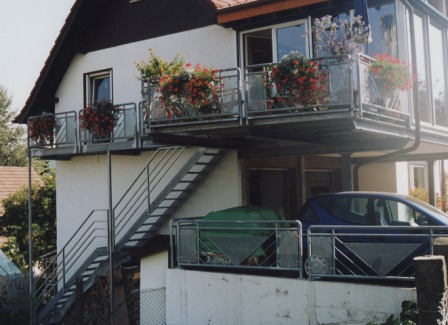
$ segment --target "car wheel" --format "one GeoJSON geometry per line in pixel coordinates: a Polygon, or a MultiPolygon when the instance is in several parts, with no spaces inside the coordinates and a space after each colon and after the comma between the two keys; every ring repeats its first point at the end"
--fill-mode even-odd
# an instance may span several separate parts
{"type": "Polygon", "coordinates": [[[310,256],[306,259],[304,267],[305,268],[305,272],[309,275],[318,275],[327,274],[328,272],[328,264],[327,260],[323,257],[322,256],[314,255],[315,256],[310,256]]]}

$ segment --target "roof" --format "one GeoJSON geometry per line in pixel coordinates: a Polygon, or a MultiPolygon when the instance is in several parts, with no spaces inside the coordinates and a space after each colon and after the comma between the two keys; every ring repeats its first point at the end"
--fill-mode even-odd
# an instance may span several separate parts
{"type": "Polygon", "coordinates": [[[228,8],[234,7],[242,5],[249,3],[255,2],[259,2],[261,0],[212,0],[212,1],[215,5],[215,7],[219,10],[223,9],[228,8]]]}
{"type": "MultiPolygon", "coordinates": [[[[3,199],[14,193],[18,191],[22,188],[28,186],[28,167],[10,167],[0,166],[0,214],[4,213],[3,212],[3,208],[1,202],[3,199]]],[[[32,181],[40,181],[40,178],[36,171],[32,170],[32,181]]]]}
{"type": "Polygon", "coordinates": [[[21,273],[19,269],[5,254],[1,249],[0,252],[0,276],[14,274],[21,273]]]}

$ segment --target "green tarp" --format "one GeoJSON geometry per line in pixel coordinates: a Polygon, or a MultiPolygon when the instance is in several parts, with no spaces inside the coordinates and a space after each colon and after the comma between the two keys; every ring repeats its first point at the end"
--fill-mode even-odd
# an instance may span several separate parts
{"type": "Polygon", "coordinates": [[[231,221],[229,222],[198,222],[200,233],[200,249],[203,254],[223,254],[230,258],[233,264],[238,264],[250,256],[260,257],[265,255],[263,247],[265,243],[272,234],[275,227],[275,223],[264,223],[258,221],[264,221],[281,220],[281,218],[274,210],[266,208],[254,206],[240,206],[218,211],[211,212],[205,216],[202,220],[207,221],[231,221]]]}

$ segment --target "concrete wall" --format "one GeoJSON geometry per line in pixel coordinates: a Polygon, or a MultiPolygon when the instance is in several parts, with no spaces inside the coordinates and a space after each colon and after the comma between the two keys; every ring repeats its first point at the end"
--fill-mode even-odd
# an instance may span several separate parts
{"type": "Polygon", "coordinates": [[[300,325],[319,324],[337,324],[364,325],[370,321],[383,322],[393,313],[398,318],[401,311],[401,302],[405,300],[417,301],[414,289],[383,287],[385,286],[329,282],[230,274],[188,271],[177,269],[169,269],[166,274],[166,305],[167,324],[173,325],[230,324],[255,324],[259,325],[288,324],[300,325]]]}
{"type": "MultiPolygon", "coordinates": [[[[393,192],[397,192],[397,182],[398,178],[401,182],[405,181],[402,175],[398,176],[399,171],[396,167],[396,163],[378,163],[366,165],[360,168],[359,173],[359,189],[362,191],[378,191],[393,192]]],[[[407,176],[405,179],[407,184],[407,176]]]]}

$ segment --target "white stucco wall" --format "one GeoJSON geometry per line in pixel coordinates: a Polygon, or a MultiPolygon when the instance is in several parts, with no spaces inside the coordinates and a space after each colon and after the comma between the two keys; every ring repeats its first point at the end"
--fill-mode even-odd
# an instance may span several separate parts
{"type": "Polygon", "coordinates": [[[170,61],[179,53],[185,55],[186,63],[197,64],[218,69],[237,67],[236,40],[236,32],[231,29],[226,29],[215,25],[170,35],[83,54],[76,55],[65,75],[56,95],[60,99],[56,107],[56,112],[77,111],[83,108],[83,74],[105,69],[113,69],[113,99],[116,104],[133,102],[137,103],[141,101],[141,87],[135,63],[143,60],[147,61],[149,54],[148,49],[152,49],[156,55],[170,61]]]}
{"type": "Polygon", "coordinates": [[[363,166],[359,169],[359,189],[362,191],[374,191],[397,192],[397,183],[398,179],[401,182],[407,181],[407,177],[403,177],[401,171],[397,168],[395,163],[376,163],[374,164],[370,164],[363,166]]]}
{"type": "Polygon", "coordinates": [[[383,322],[392,314],[399,317],[402,301],[407,300],[416,301],[416,293],[414,289],[385,287],[377,285],[369,285],[292,279],[243,275],[189,271],[176,269],[169,269],[166,274],[166,306],[167,324],[173,325],[226,324],[224,325],[249,324],[265,325],[282,324],[306,325],[313,324],[327,324],[364,325],[370,321],[383,322]]]}
{"type": "MultiPolygon", "coordinates": [[[[108,209],[108,164],[106,155],[96,155],[92,156],[76,157],[69,161],[57,161],[57,214],[58,218],[57,225],[57,233],[58,249],[61,249],[86,218],[93,209],[108,209]]],[[[211,211],[241,205],[241,198],[240,169],[236,152],[229,152],[215,168],[206,179],[175,212],[173,217],[193,217],[202,216],[211,211]]],[[[154,152],[144,152],[138,156],[112,155],[112,189],[113,205],[116,204],[137,176],[145,167],[154,152]]],[[[187,148],[184,154],[184,159],[179,160],[175,170],[179,169],[190,156],[195,152],[196,148],[187,148]]],[[[165,234],[170,234],[168,221],[158,233],[165,234]]],[[[98,217],[105,219],[107,215],[103,214],[98,217]]],[[[102,247],[106,245],[106,239],[104,239],[102,247]]],[[[168,183],[170,177],[163,182],[168,183]]],[[[174,173],[168,176],[174,177],[174,173]]],[[[142,271],[142,276],[146,275],[142,271]]]]}

